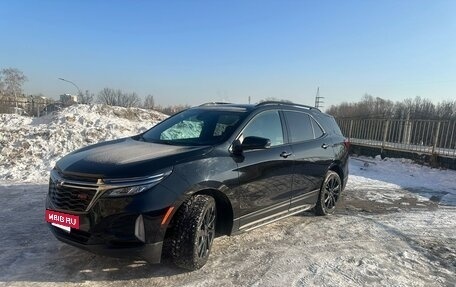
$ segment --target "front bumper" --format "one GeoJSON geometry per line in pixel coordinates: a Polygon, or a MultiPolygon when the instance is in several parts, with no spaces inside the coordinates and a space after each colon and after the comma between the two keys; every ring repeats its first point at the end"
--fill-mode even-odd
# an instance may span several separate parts
{"type": "Polygon", "coordinates": [[[168,222],[163,223],[163,218],[169,207],[176,203],[177,195],[162,185],[158,185],[152,189],[136,195],[115,198],[105,197],[99,197],[88,212],[76,212],[68,210],[62,210],[55,207],[48,194],[46,202],[46,209],[48,209],[79,216],[79,229],[72,229],[69,233],[50,224],[50,228],[55,237],[61,241],[96,254],[115,257],[125,257],[143,259],[151,263],[160,263],[163,242],[167,228],[168,222]],[[142,216],[145,236],[141,239],[137,237],[135,230],[135,223],[139,216],[142,216]]]}
{"type": "Polygon", "coordinates": [[[162,241],[148,244],[144,243],[138,243],[137,245],[123,246],[116,246],[105,244],[86,244],[78,243],[70,234],[51,225],[50,224],[50,228],[55,237],[59,240],[63,242],[81,249],[97,254],[105,256],[123,258],[135,258],[142,259],[152,264],[161,262],[162,249],[163,243],[162,241]]]}

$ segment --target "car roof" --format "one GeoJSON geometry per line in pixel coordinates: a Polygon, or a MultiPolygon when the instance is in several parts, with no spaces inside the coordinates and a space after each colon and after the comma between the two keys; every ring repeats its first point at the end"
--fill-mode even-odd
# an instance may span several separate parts
{"type": "Polygon", "coordinates": [[[336,130],[340,130],[333,116],[322,112],[317,108],[311,106],[298,104],[290,102],[271,101],[267,101],[256,104],[237,104],[221,102],[212,102],[203,104],[192,108],[193,109],[204,109],[222,111],[247,112],[251,112],[255,110],[265,110],[269,108],[277,108],[283,110],[304,111],[310,114],[323,126],[326,131],[330,131],[337,134],[336,130]]]}
{"type": "Polygon", "coordinates": [[[220,110],[239,110],[250,111],[258,109],[264,107],[273,107],[288,108],[292,108],[298,110],[304,110],[304,109],[313,113],[323,113],[319,109],[311,106],[293,103],[292,102],[272,101],[267,101],[256,104],[239,104],[220,102],[213,102],[205,103],[194,108],[200,108],[220,110]]]}

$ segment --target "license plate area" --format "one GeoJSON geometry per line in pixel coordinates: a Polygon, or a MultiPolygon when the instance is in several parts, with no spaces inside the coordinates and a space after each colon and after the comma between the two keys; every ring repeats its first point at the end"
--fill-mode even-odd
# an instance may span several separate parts
{"type": "Polygon", "coordinates": [[[80,224],[80,219],[78,215],[73,215],[46,209],[45,213],[45,217],[46,221],[50,223],[54,226],[64,230],[68,232],[72,229],[77,229],[78,231],[80,224]]]}
{"type": "Polygon", "coordinates": [[[71,227],[64,226],[59,224],[53,223],[51,223],[51,225],[63,230],[67,232],[68,233],[70,233],[71,229],[71,227]]]}

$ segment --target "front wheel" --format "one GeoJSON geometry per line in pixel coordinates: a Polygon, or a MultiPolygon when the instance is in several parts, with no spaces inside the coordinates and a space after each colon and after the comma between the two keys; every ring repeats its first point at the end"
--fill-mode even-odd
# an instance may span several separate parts
{"type": "Polygon", "coordinates": [[[318,215],[327,215],[333,213],[336,207],[336,205],[340,197],[340,194],[342,190],[342,185],[341,180],[339,176],[336,172],[332,171],[328,171],[326,175],[325,179],[321,187],[319,195],[315,209],[315,213],[318,215]]]}
{"type": "Polygon", "coordinates": [[[194,270],[198,269],[205,265],[208,259],[213,241],[215,237],[216,217],[216,205],[213,197],[205,195],[196,195],[185,202],[179,209],[175,217],[174,227],[171,238],[171,256],[174,264],[185,269],[194,270]]]}

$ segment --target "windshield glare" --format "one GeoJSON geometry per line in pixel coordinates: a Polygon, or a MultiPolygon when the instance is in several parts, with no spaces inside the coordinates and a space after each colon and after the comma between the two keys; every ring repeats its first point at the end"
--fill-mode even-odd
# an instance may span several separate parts
{"type": "Polygon", "coordinates": [[[239,125],[247,113],[244,111],[228,111],[218,110],[196,109],[190,109],[171,117],[147,131],[142,135],[142,139],[148,142],[171,144],[178,145],[212,145],[220,143],[226,140],[234,131],[239,125]]]}

